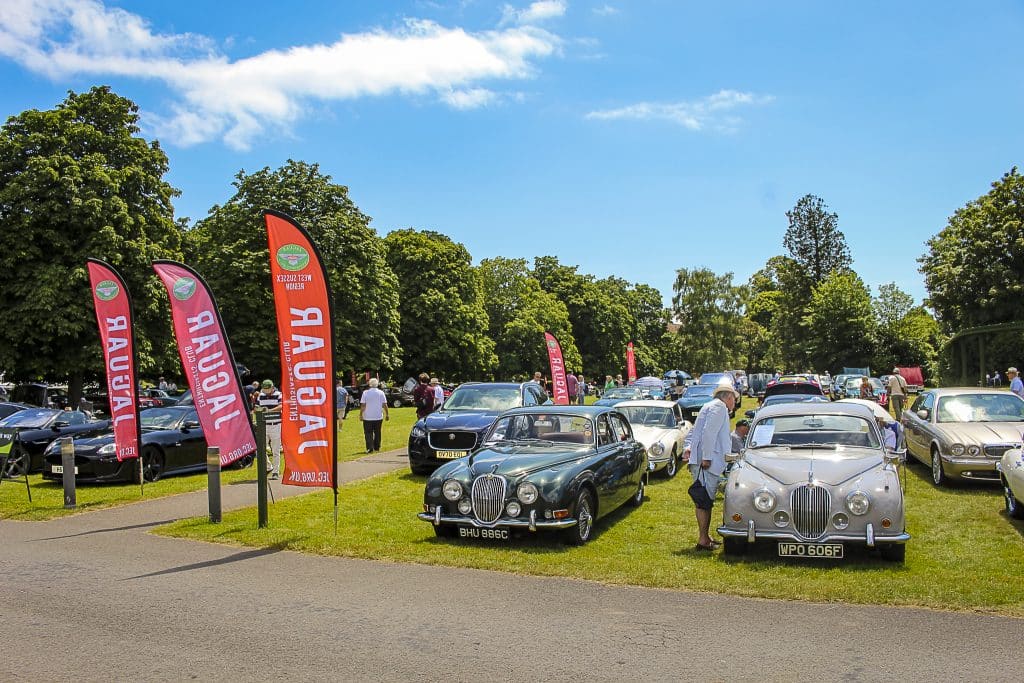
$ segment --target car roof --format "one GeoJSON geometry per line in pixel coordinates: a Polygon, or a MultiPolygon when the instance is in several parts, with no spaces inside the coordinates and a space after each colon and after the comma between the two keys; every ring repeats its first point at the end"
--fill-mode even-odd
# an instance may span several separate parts
{"type": "Polygon", "coordinates": [[[510,409],[502,413],[502,416],[513,414],[531,414],[548,415],[557,413],[562,414],[570,414],[591,417],[595,417],[600,414],[610,412],[615,412],[617,406],[610,406],[590,405],[584,406],[547,404],[549,405],[520,407],[510,409]]]}
{"type": "Polygon", "coordinates": [[[826,415],[850,415],[874,420],[874,415],[869,407],[857,404],[834,402],[825,403],[811,402],[802,402],[798,403],[787,403],[765,406],[756,411],[755,420],[760,421],[767,418],[795,415],[805,415],[809,412],[826,415]]]}

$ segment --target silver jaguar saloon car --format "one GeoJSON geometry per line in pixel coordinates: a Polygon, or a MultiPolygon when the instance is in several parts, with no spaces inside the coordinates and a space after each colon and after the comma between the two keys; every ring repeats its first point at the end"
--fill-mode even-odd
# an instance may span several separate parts
{"type": "Polygon", "coordinates": [[[759,409],[743,450],[726,479],[722,526],[718,527],[726,554],[737,555],[759,542],[775,543],[779,557],[842,559],[847,545],[878,549],[884,559],[903,563],[909,534],[905,531],[904,502],[897,466],[903,452],[885,449],[883,437],[870,408],[861,405],[837,403],[793,403],[759,409]]]}

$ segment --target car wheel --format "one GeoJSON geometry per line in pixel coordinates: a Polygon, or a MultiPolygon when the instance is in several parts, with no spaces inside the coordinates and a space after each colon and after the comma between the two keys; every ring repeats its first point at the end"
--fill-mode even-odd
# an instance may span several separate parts
{"type": "Polygon", "coordinates": [[[937,486],[945,486],[948,482],[948,478],[945,474],[942,465],[941,457],[937,448],[933,447],[931,453],[931,470],[933,483],[937,486]]]}
{"type": "Polygon", "coordinates": [[[31,459],[29,453],[15,443],[12,447],[8,458],[6,462],[6,466],[2,474],[3,477],[11,478],[24,476],[30,470],[31,459]]]}
{"type": "Polygon", "coordinates": [[[723,537],[723,551],[725,555],[734,556],[740,556],[746,554],[748,543],[745,538],[727,537],[723,537]]]}
{"type": "Polygon", "coordinates": [[[894,544],[885,544],[880,547],[880,552],[881,556],[885,561],[903,564],[905,561],[905,557],[906,545],[901,543],[896,543],[894,544]]]}
{"type": "Polygon", "coordinates": [[[645,477],[641,474],[640,480],[636,491],[630,500],[630,504],[634,507],[640,507],[643,503],[645,492],[645,483],[646,485],[645,477]]]}
{"type": "Polygon", "coordinates": [[[391,405],[394,408],[398,408],[402,407],[402,403],[401,400],[396,398],[392,400],[391,405]]]}
{"type": "Polygon", "coordinates": [[[1006,511],[1009,516],[1015,519],[1024,519],[1024,507],[1016,498],[1012,490],[1004,479],[1003,481],[1004,499],[1006,511]]]}
{"type": "Polygon", "coordinates": [[[578,524],[563,531],[563,538],[566,544],[579,546],[585,544],[591,537],[595,519],[593,497],[589,490],[584,489],[579,492],[573,511],[578,524]]]}
{"type": "Polygon", "coordinates": [[[247,468],[253,464],[255,458],[255,454],[251,454],[241,458],[234,463],[233,462],[233,466],[238,469],[243,469],[247,468]]]}
{"type": "Polygon", "coordinates": [[[664,470],[665,477],[668,479],[674,478],[678,471],[678,462],[676,449],[674,446],[669,461],[664,470]]]}
{"type": "Polygon", "coordinates": [[[142,452],[143,476],[147,482],[155,482],[159,480],[164,472],[165,460],[163,453],[158,450],[150,447],[142,452]]]}
{"type": "Polygon", "coordinates": [[[441,538],[451,538],[457,536],[457,526],[446,524],[437,524],[432,526],[436,537],[441,538]]]}

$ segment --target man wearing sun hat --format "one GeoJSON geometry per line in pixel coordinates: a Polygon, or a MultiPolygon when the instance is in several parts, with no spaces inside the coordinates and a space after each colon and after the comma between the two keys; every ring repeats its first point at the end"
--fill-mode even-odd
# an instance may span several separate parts
{"type": "MultiPolygon", "coordinates": [[[[684,459],[688,460],[690,473],[695,481],[700,481],[706,489],[713,503],[726,465],[725,456],[732,451],[732,441],[730,435],[730,415],[734,410],[739,395],[730,382],[720,385],[715,389],[712,400],[705,404],[698,413],[688,442],[684,449],[684,459]]],[[[699,536],[695,551],[711,551],[720,545],[709,536],[711,509],[695,508],[699,536]]]]}
{"type": "Polygon", "coordinates": [[[1010,367],[1007,371],[1007,375],[1010,380],[1010,391],[1020,397],[1024,399],[1024,383],[1019,376],[1018,371],[1016,367],[1010,367]]]}

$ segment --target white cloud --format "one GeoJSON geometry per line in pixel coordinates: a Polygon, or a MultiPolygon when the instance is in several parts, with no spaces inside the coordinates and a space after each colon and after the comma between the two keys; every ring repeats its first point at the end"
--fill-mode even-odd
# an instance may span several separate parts
{"type": "Polygon", "coordinates": [[[269,128],[286,129],[304,114],[310,103],[392,95],[431,95],[455,109],[472,109],[497,101],[499,96],[482,85],[488,81],[529,79],[536,71],[535,61],[558,53],[562,40],[545,30],[525,25],[475,33],[422,20],[408,20],[398,28],[343,35],[334,43],[298,46],[260,53],[237,61],[216,52],[210,39],[190,34],[157,35],[145,19],[120,9],[104,7],[99,0],[3,0],[0,4],[0,55],[53,79],[84,75],[132,77],[162,81],[180,98],[168,113],[148,112],[145,119],[161,135],[182,146],[221,138],[229,146],[244,149],[269,128]]]}
{"type": "Polygon", "coordinates": [[[616,7],[606,4],[599,7],[594,7],[592,10],[593,13],[599,16],[609,16],[614,15],[619,13],[619,11],[616,7]]]}
{"type": "Polygon", "coordinates": [[[589,112],[585,118],[595,120],[662,120],[672,122],[694,131],[707,130],[726,132],[736,129],[743,120],[730,112],[744,106],[762,105],[772,101],[773,97],[728,90],[722,90],[714,94],[697,100],[672,103],[662,103],[642,102],[614,109],[600,110],[589,112]]]}
{"type": "Polygon", "coordinates": [[[563,0],[537,0],[524,9],[518,9],[510,5],[505,5],[503,9],[503,24],[512,23],[522,25],[534,24],[558,17],[564,16],[567,10],[567,2],[563,0]]]}

